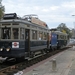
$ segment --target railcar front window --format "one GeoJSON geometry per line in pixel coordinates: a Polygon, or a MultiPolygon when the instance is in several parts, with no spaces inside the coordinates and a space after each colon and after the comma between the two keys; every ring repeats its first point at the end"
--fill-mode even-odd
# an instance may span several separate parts
{"type": "Polygon", "coordinates": [[[18,28],[13,28],[13,39],[18,39],[18,30],[19,32],[18,28]]]}
{"type": "Polygon", "coordinates": [[[10,28],[2,28],[2,39],[10,39],[11,35],[10,34],[10,28]]]}
{"type": "Polygon", "coordinates": [[[20,30],[20,39],[24,39],[24,29],[22,27],[20,30]]]}

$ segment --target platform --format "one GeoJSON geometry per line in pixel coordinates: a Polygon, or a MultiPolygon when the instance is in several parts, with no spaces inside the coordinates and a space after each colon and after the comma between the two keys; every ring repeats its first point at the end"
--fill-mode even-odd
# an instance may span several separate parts
{"type": "Polygon", "coordinates": [[[23,75],[75,75],[75,49],[73,48],[69,48],[71,49],[68,49],[62,52],[55,55],[51,58],[51,57],[47,59],[47,61],[43,63],[38,66],[33,68],[27,72],[24,70],[23,71],[23,75]],[[56,64],[53,68],[53,59],[55,59],[56,63],[56,64]]]}

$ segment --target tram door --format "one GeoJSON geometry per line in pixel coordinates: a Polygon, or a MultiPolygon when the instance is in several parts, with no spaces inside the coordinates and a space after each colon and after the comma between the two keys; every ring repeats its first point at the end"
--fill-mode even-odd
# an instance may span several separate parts
{"type": "Polygon", "coordinates": [[[25,29],[25,50],[26,52],[30,52],[30,30],[29,29],[25,29]]]}

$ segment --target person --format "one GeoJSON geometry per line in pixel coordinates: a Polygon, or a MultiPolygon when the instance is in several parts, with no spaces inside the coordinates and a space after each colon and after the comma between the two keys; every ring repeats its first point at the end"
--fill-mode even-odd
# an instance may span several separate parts
{"type": "Polygon", "coordinates": [[[9,30],[7,29],[8,30],[4,30],[3,37],[3,39],[9,39],[9,30]]]}
{"type": "Polygon", "coordinates": [[[13,30],[13,35],[14,39],[18,39],[18,30],[16,29],[13,30]]]}

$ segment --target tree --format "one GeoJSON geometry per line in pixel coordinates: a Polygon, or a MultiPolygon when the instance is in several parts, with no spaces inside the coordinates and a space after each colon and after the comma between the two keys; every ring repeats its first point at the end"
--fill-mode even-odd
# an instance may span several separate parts
{"type": "Polygon", "coordinates": [[[71,30],[67,27],[65,23],[63,23],[59,24],[59,26],[57,28],[57,30],[62,31],[60,32],[67,33],[69,35],[69,39],[72,35],[71,30]]]}
{"type": "Polygon", "coordinates": [[[1,0],[0,1],[0,20],[2,18],[4,13],[5,9],[1,2],[3,1],[1,0]]]}

